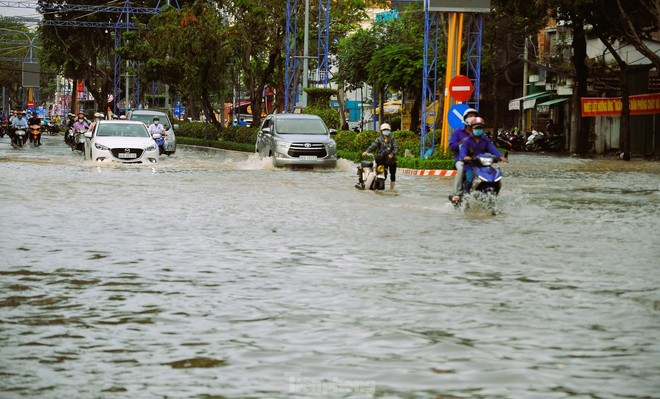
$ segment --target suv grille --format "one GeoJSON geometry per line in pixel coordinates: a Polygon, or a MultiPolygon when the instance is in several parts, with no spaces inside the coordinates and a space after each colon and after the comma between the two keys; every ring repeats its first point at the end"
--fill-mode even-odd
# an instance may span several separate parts
{"type": "Polygon", "coordinates": [[[327,152],[324,143],[304,143],[292,143],[289,148],[288,155],[292,157],[309,156],[315,156],[319,158],[323,158],[327,156],[327,152]]]}

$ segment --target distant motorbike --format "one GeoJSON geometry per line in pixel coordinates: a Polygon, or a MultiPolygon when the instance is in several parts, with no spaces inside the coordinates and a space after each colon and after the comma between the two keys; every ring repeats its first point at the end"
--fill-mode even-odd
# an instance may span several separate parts
{"type": "Polygon", "coordinates": [[[41,143],[40,141],[41,137],[41,126],[39,125],[34,124],[29,126],[30,131],[29,140],[33,145],[33,146],[37,147],[42,144],[41,143]]]}
{"type": "Polygon", "coordinates": [[[158,146],[159,148],[159,155],[162,155],[165,151],[164,152],[165,142],[165,136],[159,133],[154,133],[153,132],[152,137],[158,146]]]}
{"type": "Polygon", "coordinates": [[[27,141],[27,134],[25,129],[23,128],[19,128],[17,129],[16,129],[11,137],[11,143],[14,148],[20,148],[24,146],[27,141]]]}
{"type": "MultiPolygon", "coordinates": [[[[490,210],[493,215],[496,214],[496,199],[502,187],[502,174],[500,169],[493,166],[495,163],[499,162],[499,158],[492,154],[485,153],[471,158],[470,162],[473,166],[473,171],[474,175],[471,184],[464,179],[463,186],[463,192],[460,196],[460,200],[452,203],[458,208],[462,203],[465,195],[469,195],[477,201],[481,202],[490,210]]],[[[504,155],[505,159],[508,155],[508,150],[504,155]]]]}
{"type": "Polygon", "coordinates": [[[86,129],[82,129],[78,128],[80,129],[74,129],[72,135],[71,142],[70,147],[71,145],[72,150],[84,151],[85,139],[84,133],[86,132],[86,129]]]}
{"type": "Polygon", "coordinates": [[[372,159],[363,159],[357,167],[358,183],[354,185],[357,189],[364,190],[366,189],[371,190],[385,190],[385,181],[387,177],[386,168],[384,164],[378,164],[376,157],[370,153],[366,155],[372,159]]]}

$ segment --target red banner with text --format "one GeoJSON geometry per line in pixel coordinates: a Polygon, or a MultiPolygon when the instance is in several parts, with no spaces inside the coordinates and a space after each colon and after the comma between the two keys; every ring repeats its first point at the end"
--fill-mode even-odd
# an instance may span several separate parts
{"type": "MultiPolygon", "coordinates": [[[[597,98],[581,98],[581,114],[584,117],[599,116],[620,116],[622,108],[621,97],[613,98],[595,97],[597,98]]],[[[653,94],[634,95],[629,97],[630,109],[630,115],[636,115],[655,114],[660,113],[660,93],[651,93],[653,94]]]]}

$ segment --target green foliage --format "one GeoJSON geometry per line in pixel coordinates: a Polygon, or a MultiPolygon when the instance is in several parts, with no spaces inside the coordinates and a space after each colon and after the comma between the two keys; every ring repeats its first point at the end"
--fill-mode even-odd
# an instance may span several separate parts
{"type": "Polygon", "coordinates": [[[246,152],[254,152],[255,144],[239,143],[227,141],[222,141],[214,140],[192,137],[181,136],[177,136],[177,143],[185,145],[192,145],[215,148],[223,149],[228,150],[246,152]]]}
{"type": "Polygon", "coordinates": [[[178,140],[178,136],[185,136],[193,138],[216,140],[218,137],[218,132],[214,126],[210,123],[199,122],[183,121],[178,121],[179,127],[175,132],[178,140]]]}
{"type": "Polygon", "coordinates": [[[316,115],[320,116],[323,120],[329,129],[338,129],[340,126],[340,118],[336,109],[328,107],[309,106],[304,109],[303,113],[307,114],[316,115]]]}
{"type": "Polygon", "coordinates": [[[305,88],[304,90],[308,95],[308,102],[309,106],[321,108],[331,108],[331,97],[337,94],[338,90],[330,88],[305,88]]]}
{"type": "Polygon", "coordinates": [[[254,147],[256,141],[257,133],[259,129],[258,127],[230,126],[229,126],[222,129],[220,136],[223,141],[229,141],[239,143],[250,144],[254,147]]]}

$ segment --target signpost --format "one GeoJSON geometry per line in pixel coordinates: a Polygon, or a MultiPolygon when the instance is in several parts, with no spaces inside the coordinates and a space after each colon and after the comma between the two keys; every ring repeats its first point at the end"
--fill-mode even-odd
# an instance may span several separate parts
{"type": "Polygon", "coordinates": [[[458,102],[464,102],[468,100],[472,94],[474,89],[472,83],[469,78],[463,75],[458,75],[451,79],[449,86],[449,93],[452,98],[458,102]]]}
{"type": "Polygon", "coordinates": [[[457,129],[464,126],[463,113],[470,107],[466,104],[461,104],[456,104],[452,106],[449,110],[447,118],[450,125],[453,129],[457,129]]]}

